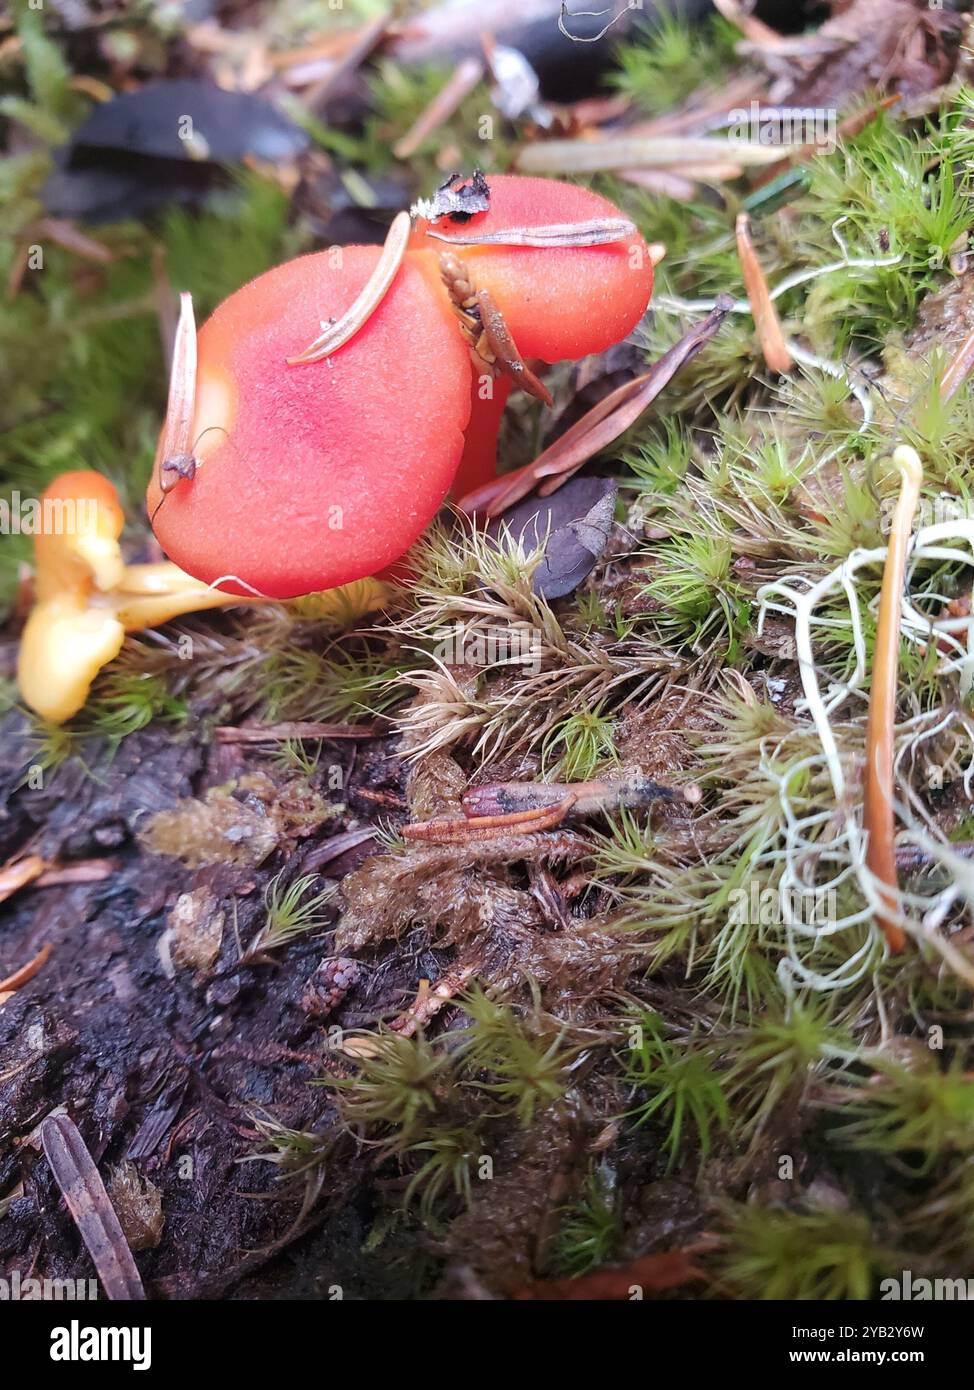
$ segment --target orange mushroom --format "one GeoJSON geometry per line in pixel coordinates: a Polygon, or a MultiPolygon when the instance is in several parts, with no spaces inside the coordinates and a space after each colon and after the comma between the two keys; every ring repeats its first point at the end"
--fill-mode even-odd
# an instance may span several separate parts
{"type": "Polygon", "coordinates": [[[600,351],[626,335],[640,319],[652,292],[653,266],[646,243],[609,202],[586,189],[542,179],[502,176],[490,179],[490,209],[472,216],[419,219],[410,236],[405,213],[394,223],[386,248],[338,247],[279,266],[236,292],[218,308],[199,334],[192,436],[199,444],[191,458],[160,459],[146,498],[155,531],[166,552],[190,574],[240,594],[292,597],[378,574],[400,558],[433,517],[452,486],[462,494],[494,473],[497,431],[506,399],[515,382],[547,397],[528,360],[552,362],[600,351]]]}
{"type": "Polygon", "coordinates": [[[463,493],[494,475],[497,431],[507,397],[516,384],[551,402],[531,365],[600,352],[633,330],[652,293],[653,263],[646,243],[611,203],[586,189],[542,179],[502,176],[490,180],[488,210],[419,219],[412,231],[406,213],[396,218],[385,247],[338,247],[282,265],[246,285],[220,305],[197,337],[190,296],[183,295],[166,422],[146,499],[154,530],[175,563],[125,566],[118,543],[124,518],[112,485],[92,472],[67,473],[48,488],[41,504],[73,510],[71,526],[42,526],[36,540],[37,602],[23,633],[17,678],[27,704],[49,720],[66,720],[82,706],[97,672],[119,652],[126,633],[182,614],[238,601],[332,594],[355,580],[369,581],[368,594],[355,594],[360,607],[375,606],[386,593],[379,577],[399,560],[433,517],[453,484],[463,493]]]}
{"type": "Polygon", "coordinates": [[[195,424],[197,471],[164,494],[156,471],[146,499],[162,548],[189,572],[236,592],[286,598],[326,589],[377,573],[407,550],[439,509],[455,475],[469,409],[469,366],[463,340],[417,266],[404,262],[383,301],[350,341],[318,361],[289,362],[353,305],[380,257],[378,248],[350,246],[294,260],[261,276],[224,301],[200,331],[195,424]]]}
{"type": "MultiPolygon", "coordinates": [[[[486,291],[501,315],[521,358],[550,363],[576,359],[605,350],[631,333],[647,308],[653,289],[653,262],[649,247],[631,224],[626,224],[613,204],[588,189],[556,181],[511,175],[491,177],[489,210],[461,220],[451,216],[417,222],[411,246],[435,256],[442,268],[448,255],[459,262],[473,297],[486,291]]],[[[466,443],[453,490],[460,497],[491,479],[496,471],[496,441],[503,409],[514,382],[510,376],[501,377],[488,392],[481,381],[488,364],[475,365],[472,408],[466,432],[466,443]]]]}

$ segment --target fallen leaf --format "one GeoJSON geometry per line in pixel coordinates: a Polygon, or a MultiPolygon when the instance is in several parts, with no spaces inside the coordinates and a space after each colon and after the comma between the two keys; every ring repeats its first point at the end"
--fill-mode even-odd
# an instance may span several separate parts
{"type": "Polygon", "coordinates": [[[524,497],[542,480],[541,494],[546,496],[561,486],[586,462],[604,449],[627,430],[668,384],[680,368],[693,358],[716,333],[734,303],[729,296],[720,295],[711,313],[696,324],[643,375],[610,393],[531,463],[491,481],[463,497],[457,504],[464,511],[494,517],[524,497]]]}
{"type": "Polygon", "coordinates": [[[535,593],[550,599],[564,596],[576,588],[591,572],[604,552],[612,527],[617,486],[611,478],[573,478],[551,498],[530,499],[519,504],[492,523],[489,532],[501,543],[505,534],[528,550],[534,550],[544,543],[544,555],[533,576],[532,587],[535,593]]]}

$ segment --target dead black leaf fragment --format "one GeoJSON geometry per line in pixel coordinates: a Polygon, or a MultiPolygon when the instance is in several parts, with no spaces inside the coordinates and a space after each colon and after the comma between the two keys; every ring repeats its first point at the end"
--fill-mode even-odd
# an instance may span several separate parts
{"type": "Polygon", "coordinates": [[[273,164],[296,156],[309,146],[309,136],[265,98],[246,93],[225,91],[212,82],[193,78],[151,82],[136,90],[120,93],[108,101],[96,105],[73,137],[72,154],[94,149],[105,149],[158,158],[237,163],[249,155],[273,164]]]}
{"type": "Polygon", "coordinates": [[[600,477],[574,478],[551,497],[529,499],[517,505],[492,523],[487,532],[502,545],[505,535],[528,551],[544,546],[543,556],[534,573],[532,587],[535,593],[548,599],[561,597],[573,591],[592,571],[604,552],[611,532],[617,488],[614,480],[600,477]]]}
{"type": "Polygon", "coordinates": [[[488,211],[490,204],[490,191],[485,175],[479,170],[475,170],[469,179],[458,173],[451,174],[437,189],[432,198],[421,205],[424,216],[431,222],[448,216],[454,223],[465,223],[475,215],[488,211]]]}

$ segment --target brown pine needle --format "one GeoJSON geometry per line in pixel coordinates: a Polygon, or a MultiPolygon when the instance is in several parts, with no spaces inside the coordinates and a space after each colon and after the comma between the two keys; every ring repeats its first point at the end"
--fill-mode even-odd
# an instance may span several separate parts
{"type": "Polygon", "coordinates": [[[736,222],[736,241],[747,297],[751,306],[760,347],[769,370],[779,374],[787,374],[795,365],[786,343],[779,319],[770,294],[766,278],[755,251],[750,231],[750,218],[746,212],[740,212],[736,222]]]}
{"type": "Polygon", "coordinates": [[[469,57],[460,62],[446,83],[420,115],[408,131],[393,147],[393,152],[397,159],[405,160],[411,157],[429,137],[454,115],[463,101],[474,89],[484,76],[484,64],[477,58],[469,57]]]}
{"type": "Polygon", "coordinates": [[[498,245],[543,248],[592,247],[625,240],[637,233],[635,226],[631,221],[621,218],[602,218],[582,222],[513,227],[496,233],[457,233],[449,235],[429,228],[427,235],[439,240],[458,245],[498,245]]]}
{"type": "Polygon", "coordinates": [[[972,330],[961,345],[956,354],[947,366],[941,379],[940,397],[943,402],[949,401],[967,378],[974,367],[974,330],[972,330]]]}
{"type": "Polygon", "coordinates": [[[364,287],[347,311],[336,321],[325,327],[321,335],[298,354],[286,359],[289,365],[307,364],[319,361],[336,351],[355,336],[383,302],[402,264],[409,240],[411,224],[409,214],[404,211],[397,214],[391,225],[379,259],[364,287]]]}
{"type": "Polygon", "coordinates": [[[515,170],[521,174],[570,175],[606,173],[632,169],[672,169],[677,172],[694,165],[734,166],[741,169],[777,163],[791,148],[787,146],[771,146],[745,141],[730,142],[722,138],[677,136],[646,137],[622,135],[599,139],[552,139],[525,145],[517,156],[515,170]]]}
{"type": "Polygon", "coordinates": [[[41,888],[102,881],[110,877],[116,872],[117,866],[113,860],[100,858],[73,862],[65,865],[53,867],[44,871],[36,881],[36,887],[41,888]]]}
{"type": "Polygon", "coordinates": [[[108,264],[116,260],[116,255],[110,248],[86,235],[71,220],[52,217],[46,217],[39,220],[31,230],[40,239],[50,240],[82,259],[99,264],[108,264]]]}
{"type": "Polygon", "coordinates": [[[741,0],[714,0],[714,6],[725,20],[737,27],[748,42],[758,49],[772,51],[781,45],[782,37],[777,31],[752,14],[741,4],[741,0]]]}
{"type": "Polygon", "coordinates": [[[68,1115],[55,1113],[46,1118],[39,1130],[45,1154],[66,1206],[91,1257],[106,1297],[110,1300],[141,1301],[146,1297],[139,1273],[115,1211],[90,1153],[79,1131],[68,1115]]]}
{"type": "Polygon", "coordinates": [[[899,445],[892,457],[901,474],[901,489],[893,517],[881,590],[867,728],[864,809],[864,826],[867,836],[866,864],[882,885],[883,910],[877,916],[892,954],[902,950],[906,940],[898,888],[894,842],[893,781],[895,723],[901,611],[907,552],[922,480],[922,464],[914,448],[899,445]]]}
{"type": "Polygon", "coordinates": [[[575,802],[574,794],[570,794],[554,805],[547,805],[508,814],[452,819],[439,819],[408,824],[401,831],[406,839],[435,844],[460,844],[501,838],[512,832],[533,832],[553,828],[561,823],[575,802]]]}
{"type": "Polygon", "coordinates": [[[38,855],[29,855],[21,859],[3,866],[0,870],[0,902],[4,901],[24,886],[36,879],[43,873],[46,867],[45,861],[38,855]]]}
{"type": "Polygon", "coordinates": [[[304,721],[262,726],[218,726],[215,731],[216,741],[223,744],[255,744],[308,739],[368,739],[378,737],[387,730],[384,725],[376,723],[348,724],[304,721]]]}
{"type": "Polygon", "coordinates": [[[49,943],[44,945],[31,961],[4,979],[0,981],[0,993],[13,992],[27,983],[39,972],[53,951],[53,946],[49,943]]]}
{"type": "Polygon", "coordinates": [[[156,468],[160,469],[165,461],[192,454],[193,428],[196,406],[197,370],[197,337],[192,297],[187,291],[180,294],[180,310],[174,342],[166,416],[156,455],[156,468]]]}

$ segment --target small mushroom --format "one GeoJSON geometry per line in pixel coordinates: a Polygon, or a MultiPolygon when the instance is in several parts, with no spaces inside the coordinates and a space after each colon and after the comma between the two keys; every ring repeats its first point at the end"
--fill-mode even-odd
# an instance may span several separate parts
{"type": "Polygon", "coordinates": [[[286,598],[332,588],[379,572],[404,553],[436,514],[455,476],[470,406],[470,371],[466,347],[448,310],[412,257],[402,262],[382,300],[348,342],[312,361],[306,350],[352,307],[372,277],[381,254],[378,248],[349,246],[302,257],[267,272],[225,300],[199,332],[194,437],[197,441],[195,473],[164,494],[156,473],[146,499],[156,534],[167,554],[190,573],[238,593],[286,598]]]}
{"type": "MultiPolygon", "coordinates": [[[[635,229],[624,222],[614,204],[585,188],[552,180],[511,175],[490,178],[490,209],[455,223],[448,217],[416,223],[411,246],[438,258],[455,257],[471,292],[488,292],[522,358],[550,363],[576,359],[605,350],[629,335],[645,312],[653,290],[653,261],[650,249],[635,229]],[[599,243],[600,230],[611,239],[599,243]],[[575,232],[582,244],[570,244],[575,232]]],[[[495,476],[496,441],[503,407],[513,383],[509,375],[496,380],[491,397],[475,383],[466,446],[453,488],[459,497],[495,476]]]]}
{"type": "Polygon", "coordinates": [[[26,704],[44,719],[61,723],[82,708],[97,673],[120,652],[126,632],[157,625],[181,614],[242,601],[239,597],[214,590],[169,563],[125,565],[118,540],[125,520],[114,486],[95,472],[80,471],[63,474],[51,483],[40,498],[41,528],[35,538],[35,604],[28,617],[20,644],[17,673],[19,687],[26,704]]]}

